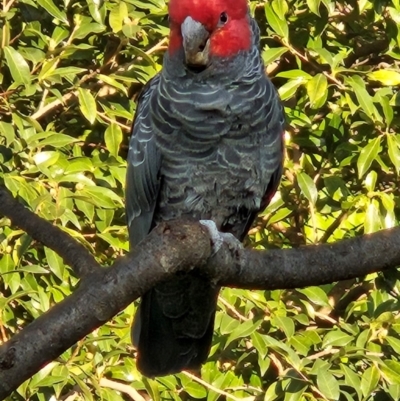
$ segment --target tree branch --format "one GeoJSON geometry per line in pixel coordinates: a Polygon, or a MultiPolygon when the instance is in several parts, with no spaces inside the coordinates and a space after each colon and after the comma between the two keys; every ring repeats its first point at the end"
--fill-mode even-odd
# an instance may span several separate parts
{"type": "Polygon", "coordinates": [[[33,238],[54,251],[62,257],[65,263],[71,266],[77,276],[82,277],[100,268],[100,266],[86,248],[62,230],[36,215],[16,200],[4,186],[0,185],[0,215],[4,215],[10,219],[12,224],[19,227],[27,233],[33,238]]]}
{"type": "MultiPolygon", "coordinates": [[[[79,287],[73,294],[47,312],[0,347],[0,400],[8,395],[24,381],[94,329],[109,320],[122,309],[157,283],[167,279],[177,272],[199,268],[218,285],[251,289],[285,289],[316,285],[363,276],[369,273],[396,267],[400,262],[400,228],[391,229],[332,244],[306,246],[294,249],[263,251],[241,249],[225,242],[219,251],[211,257],[211,246],[208,233],[200,223],[183,221],[175,222],[163,222],[147,236],[134,251],[116,261],[111,268],[95,269],[83,278],[79,287]]],[[[60,235],[61,245],[54,244],[54,235],[45,235],[50,225],[30,212],[26,214],[21,206],[5,206],[10,200],[2,190],[0,200],[0,211],[9,217],[30,235],[56,250],[66,261],[69,248],[64,244],[73,242],[60,235]],[[38,231],[39,220],[45,233],[38,231]]],[[[75,250],[74,257],[85,263],[87,251],[83,248],[75,250]]],[[[84,271],[81,265],[77,271],[84,271]]]]}

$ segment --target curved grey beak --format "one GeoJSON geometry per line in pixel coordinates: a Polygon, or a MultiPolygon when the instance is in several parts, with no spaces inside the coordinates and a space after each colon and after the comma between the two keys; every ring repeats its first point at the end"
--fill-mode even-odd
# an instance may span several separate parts
{"type": "Polygon", "coordinates": [[[201,23],[196,21],[190,17],[186,17],[184,21],[181,26],[181,31],[183,39],[183,45],[185,53],[186,63],[190,65],[206,66],[209,61],[209,33],[201,23]]]}

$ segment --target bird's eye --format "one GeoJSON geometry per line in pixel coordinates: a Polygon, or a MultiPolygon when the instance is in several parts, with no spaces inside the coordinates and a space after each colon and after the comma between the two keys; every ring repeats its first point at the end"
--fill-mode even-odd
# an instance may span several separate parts
{"type": "Polygon", "coordinates": [[[228,16],[226,12],[222,12],[220,15],[219,22],[222,26],[223,25],[228,21],[228,16]]]}

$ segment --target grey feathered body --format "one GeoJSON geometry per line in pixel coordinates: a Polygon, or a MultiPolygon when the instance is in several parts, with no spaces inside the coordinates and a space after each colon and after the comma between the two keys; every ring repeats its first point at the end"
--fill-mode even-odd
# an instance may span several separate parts
{"type": "MultiPolygon", "coordinates": [[[[266,206],[275,192],[279,182],[282,168],[284,115],[275,89],[265,74],[258,47],[258,28],[252,19],[253,45],[250,51],[242,52],[230,59],[214,59],[209,67],[201,72],[193,72],[184,67],[184,51],[165,56],[163,70],[148,83],[140,98],[134,123],[128,159],[126,203],[131,245],[136,245],[158,222],[184,216],[195,219],[213,219],[220,231],[230,232],[242,241],[256,214],[266,206]]],[[[206,358],[210,347],[218,291],[207,278],[194,271],[193,273],[178,276],[169,282],[161,284],[144,296],[134,327],[134,341],[138,348],[138,366],[146,376],[154,376],[177,372],[183,369],[197,368],[206,358]]]]}

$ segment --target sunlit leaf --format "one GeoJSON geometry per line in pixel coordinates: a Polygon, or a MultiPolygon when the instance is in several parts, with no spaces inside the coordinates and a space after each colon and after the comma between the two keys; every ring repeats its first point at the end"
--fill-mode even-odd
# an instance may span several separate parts
{"type": "Polygon", "coordinates": [[[357,161],[358,173],[359,179],[367,172],[370,167],[372,163],[376,158],[378,154],[380,146],[381,136],[373,139],[363,148],[362,148],[359,156],[357,161]]]}
{"type": "Polygon", "coordinates": [[[271,4],[271,2],[267,2],[265,5],[265,12],[267,20],[272,29],[279,35],[284,38],[288,38],[288,25],[286,20],[283,15],[277,15],[276,12],[271,4]]]}
{"type": "Polygon", "coordinates": [[[310,101],[310,106],[313,108],[319,108],[324,104],[328,94],[327,92],[328,88],[328,82],[326,76],[322,73],[315,75],[312,79],[307,82],[307,91],[310,101]]]}
{"type": "Polygon", "coordinates": [[[321,288],[317,287],[309,287],[302,289],[298,289],[299,292],[303,294],[312,302],[318,305],[325,306],[330,306],[329,304],[329,300],[326,294],[321,288]]]}
{"type": "Polygon", "coordinates": [[[68,25],[68,20],[66,16],[65,12],[61,11],[54,3],[52,0],[37,0],[38,4],[40,4],[46,12],[47,12],[64,23],[68,25]]]}
{"type": "Polygon", "coordinates": [[[319,5],[320,7],[321,0],[307,0],[307,4],[310,10],[315,14],[319,16],[320,16],[319,9],[319,5]]]}
{"type": "Polygon", "coordinates": [[[370,395],[374,390],[375,392],[380,376],[378,369],[374,365],[366,369],[362,375],[361,382],[361,388],[362,394],[366,397],[370,395]]]}
{"type": "Polygon", "coordinates": [[[300,188],[302,192],[309,201],[310,203],[315,204],[318,198],[318,192],[314,182],[313,181],[310,176],[303,172],[297,175],[297,181],[300,188]]]}
{"type": "Polygon", "coordinates": [[[400,153],[399,144],[396,140],[393,135],[387,135],[388,152],[390,159],[395,167],[397,171],[400,171],[400,153]]]}
{"type": "Polygon", "coordinates": [[[352,340],[353,342],[353,337],[348,334],[347,334],[341,330],[332,330],[328,332],[328,333],[324,338],[322,347],[325,348],[329,346],[336,346],[343,347],[350,343],[352,340]]]}
{"type": "Polygon", "coordinates": [[[25,60],[22,55],[13,48],[9,46],[5,46],[3,50],[7,63],[7,65],[14,80],[17,83],[29,84],[31,80],[30,70],[28,64],[25,60]]]}
{"type": "Polygon", "coordinates": [[[400,363],[394,360],[385,360],[387,361],[383,361],[383,363],[380,367],[381,370],[383,374],[390,383],[391,384],[395,384],[400,385],[400,363]]]}
{"type": "Polygon", "coordinates": [[[332,374],[326,370],[321,369],[317,375],[317,382],[318,388],[324,396],[331,400],[338,400],[339,398],[340,391],[338,382],[332,374]]]}
{"type": "Polygon", "coordinates": [[[119,125],[115,123],[111,123],[107,128],[104,135],[105,135],[105,140],[106,146],[112,156],[113,155],[114,157],[118,157],[119,147],[122,141],[123,137],[122,131],[119,125]]]}
{"type": "Polygon", "coordinates": [[[380,70],[369,73],[368,76],[370,79],[378,81],[385,85],[400,85],[400,72],[396,71],[386,70],[380,70]]]}
{"type": "Polygon", "coordinates": [[[96,102],[89,90],[80,88],[78,89],[79,93],[79,97],[80,109],[85,118],[92,124],[93,124],[96,119],[97,109],[96,102]]]}

